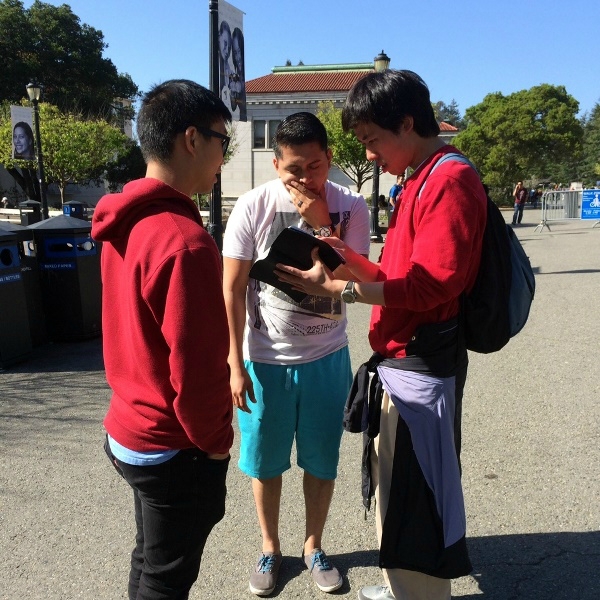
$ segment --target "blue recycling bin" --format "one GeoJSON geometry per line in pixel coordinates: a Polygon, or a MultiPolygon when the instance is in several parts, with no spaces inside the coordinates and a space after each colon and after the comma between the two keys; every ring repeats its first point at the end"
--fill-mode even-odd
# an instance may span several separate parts
{"type": "Polygon", "coordinates": [[[12,232],[17,235],[19,256],[27,308],[32,346],[35,348],[48,342],[49,340],[47,332],[39,271],[33,232],[24,226],[8,222],[0,222],[0,232],[12,232]]]}
{"type": "Polygon", "coordinates": [[[6,368],[31,356],[32,348],[26,302],[18,248],[19,244],[18,236],[14,232],[0,231],[0,368],[6,368]]]}
{"type": "Polygon", "coordinates": [[[87,207],[84,203],[76,201],[70,201],[63,204],[63,214],[65,215],[83,220],[88,220],[87,215],[87,207]]]}
{"type": "Polygon", "coordinates": [[[35,242],[46,317],[46,323],[50,339],[54,341],[77,341],[95,337],[101,335],[101,297],[100,246],[91,236],[91,223],[64,214],[37,223],[29,227],[33,232],[35,242]]]}

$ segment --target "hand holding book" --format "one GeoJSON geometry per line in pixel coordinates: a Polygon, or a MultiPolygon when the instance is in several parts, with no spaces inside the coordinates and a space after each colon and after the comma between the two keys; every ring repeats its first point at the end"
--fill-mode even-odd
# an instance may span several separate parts
{"type": "Polygon", "coordinates": [[[319,257],[327,268],[332,271],[345,262],[342,256],[332,247],[324,241],[317,238],[309,233],[295,227],[288,227],[282,231],[273,243],[267,254],[255,262],[249,273],[250,277],[269,284],[283,291],[296,301],[301,302],[308,294],[292,289],[291,284],[281,281],[274,272],[278,263],[288,265],[301,270],[309,270],[313,265],[311,254],[313,248],[318,247],[319,251],[319,257]]]}

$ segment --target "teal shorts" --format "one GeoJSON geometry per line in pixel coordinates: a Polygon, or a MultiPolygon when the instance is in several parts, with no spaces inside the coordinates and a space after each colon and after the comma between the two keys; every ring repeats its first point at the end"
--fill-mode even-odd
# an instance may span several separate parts
{"type": "Polygon", "coordinates": [[[245,361],[246,368],[253,382],[256,403],[248,402],[251,414],[237,410],[241,439],[239,468],[250,477],[261,479],[270,479],[280,475],[291,467],[290,458],[292,446],[295,437],[298,466],[315,477],[327,480],[336,479],[342,430],[343,410],[352,380],[349,351],[345,347],[327,356],[311,362],[287,366],[245,361]]]}

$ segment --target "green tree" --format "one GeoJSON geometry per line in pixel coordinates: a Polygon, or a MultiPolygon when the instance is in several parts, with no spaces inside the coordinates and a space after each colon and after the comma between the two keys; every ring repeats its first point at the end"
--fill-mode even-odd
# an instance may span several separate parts
{"type": "Polygon", "coordinates": [[[30,80],[37,79],[43,86],[43,100],[59,107],[62,111],[110,119],[114,112],[114,101],[119,98],[134,100],[139,96],[139,91],[129,75],[119,73],[110,59],[102,57],[106,46],[102,32],[80,21],[67,4],[56,6],[36,0],[29,9],[25,9],[22,0],[0,0],[0,54],[3,64],[0,74],[0,99],[16,103],[26,96],[25,87],[30,80]]]}
{"type": "Polygon", "coordinates": [[[553,179],[557,177],[557,171],[562,170],[564,181],[573,177],[573,170],[581,151],[583,131],[577,116],[578,102],[562,87],[544,84],[506,96],[499,93],[488,94],[481,103],[468,109],[465,115],[466,128],[453,141],[478,167],[485,182],[490,186],[510,194],[516,181],[524,179],[534,180],[553,179]]]}
{"type": "MultiPolygon", "coordinates": [[[[61,113],[57,107],[46,103],[40,103],[40,135],[42,144],[45,178],[47,184],[55,183],[59,188],[63,202],[65,188],[70,183],[80,184],[84,185],[101,178],[105,174],[107,165],[126,153],[131,141],[117,128],[100,119],[92,120],[84,120],[77,115],[61,113]]],[[[8,108],[5,104],[3,114],[0,118],[0,163],[4,165],[29,197],[35,197],[31,192],[35,185],[35,179],[31,182],[31,176],[35,171],[36,161],[16,161],[12,159],[12,131],[8,108]]]]}
{"type": "Polygon", "coordinates": [[[329,145],[332,150],[333,156],[332,161],[349,179],[355,183],[359,192],[366,181],[373,178],[373,163],[367,160],[364,147],[357,139],[353,132],[344,133],[341,122],[341,109],[335,108],[333,102],[319,102],[317,111],[317,115],[327,130],[329,145]]]}
{"type": "Polygon", "coordinates": [[[452,99],[451,103],[447,105],[443,101],[439,101],[433,104],[434,113],[438,122],[444,121],[460,129],[463,127],[463,122],[458,105],[455,99],[452,99]]]}
{"type": "Polygon", "coordinates": [[[107,164],[105,178],[106,176],[107,186],[110,192],[116,192],[122,190],[123,186],[130,181],[144,177],[146,172],[146,166],[139,144],[133,140],[129,140],[125,147],[125,151],[107,164]]]}
{"type": "Polygon", "coordinates": [[[596,181],[600,180],[600,101],[594,107],[589,115],[586,114],[582,120],[583,130],[583,145],[580,180],[587,186],[595,186],[596,181]]]}

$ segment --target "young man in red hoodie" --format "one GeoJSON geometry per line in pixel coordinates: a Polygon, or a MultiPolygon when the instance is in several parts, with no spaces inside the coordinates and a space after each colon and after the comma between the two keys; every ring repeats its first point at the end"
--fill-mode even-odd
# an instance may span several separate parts
{"type": "Polygon", "coordinates": [[[222,290],[221,259],[216,245],[204,228],[192,195],[210,191],[221,168],[229,139],[225,129],[232,115],[214,93],[188,80],[171,80],[156,86],[144,96],[136,127],[147,168],[146,177],[126,185],[122,193],[103,196],[93,215],[92,236],[102,244],[103,318],[103,347],[107,380],[113,392],[104,424],[107,433],[106,450],[113,464],[133,489],[137,533],[129,580],[129,600],[185,599],[198,575],[203,548],[211,530],[224,516],[226,488],[225,482],[233,436],[232,407],[228,367],[229,335],[222,290]]]}
{"type": "MultiPolygon", "coordinates": [[[[344,254],[347,267],[355,276],[349,281],[334,279],[314,254],[314,268],[305,272],[281,265],[281,278],[308,293],[373,305],[369,337],[375,355],[358,371],[357,385],[369,370],[382,386],[370,399],[367,450],[363,460],[371,477],[364,502],[368,506],[373,488],[376,499],[376,523],[385,585],[364,587],[358,594],[359,600],[451,600],[451,579],[469,574],[471,568],[466,545],[466,520],[460,476],[460,424],[463,391],[469,358],[461,336],[458,317],[462,294],[473,287],[479,266],[487,211],[486,196],[478,174],[453,147],[442,141],[427,87],[417,73],[391,70],[367,75],[351,88],[342,113],[343,128],[353,132],[366,149],[366,156],[388,172],[399,175],[409,167],[414,171],[406,180],[378,263],[370,262],[336,239],[328,241],[344,254]]],[[[348,411],[349,430],[364,430],[361,410],[348,411]]]]}

